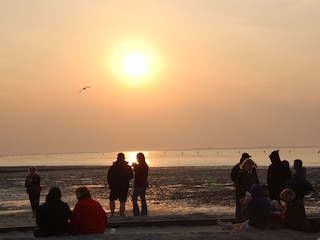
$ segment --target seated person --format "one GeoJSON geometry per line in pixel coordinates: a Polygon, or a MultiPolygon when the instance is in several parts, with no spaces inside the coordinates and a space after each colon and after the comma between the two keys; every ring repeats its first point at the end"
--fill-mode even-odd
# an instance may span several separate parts
{"type": "Polygon", "coordinates": [[[106,227],[107,221],[107,217],[106,213],[102,207],[99,202],[91,198],[91,195],[89,191],[86,187],[80,187],[76,190],[76,194],[78,201],[75,206],[72,215],[70,225],[70,230],[71,234],[91,234],[104,233],[106,227]]]}
{"type": "Polygon", "coordinates": [[[61,192],[58,187],[54,187],[50,189],[50,190],[46,198],[46,202],[44,204],[40,205],[36,212],[36,223],[38,227],[33,233],[35,237],[46,237],[53,236],[64,235],[68,233],[69,224],[68,221],[71,217],[72,213],[67,203],[61,201],[61,192]]]}
{"type": "Polygon", "coordinates": [[[317,222],[313,222],[307,219],[305,211],[304,205],[301,199],[297,198],[293,190],[286,188],[280,194],[280,198],[284,200],[286,203],[286,207],[285,216],[283,222],[282,227],[304,232],[319,232],[320,230],[320,226],[317,222]]]}
{"type": "Polygon", "coordinates": [[[281,228],[282,223],[285,215],[285,210],[286,206],[285,202],[273,199],[270,203],[270,208],[271,206],[270,213],[270,227],[273,228],[281,228]]]}
{"type": "Polygon", "coordinates": [[[251,196],[246,200],[244,210],[247,215],[248,215],[249,219],[241,223],[232,224],[231,222],[225,223],[218,219],[217,222],[224,230],[233,230],[237,229],[248,230],[251,228],[255,228],[257,229],[264,230],[269,228],[270,201],[264,196],[262,187],[258,184],[253,184],[251,188],[251,196]]]}

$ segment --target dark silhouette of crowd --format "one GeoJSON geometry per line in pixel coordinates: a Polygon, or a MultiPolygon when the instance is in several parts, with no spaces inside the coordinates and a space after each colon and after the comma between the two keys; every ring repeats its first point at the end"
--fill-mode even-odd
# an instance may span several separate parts
{"type": "Polygon", "coordinates": [[[231,175],[231,180],[235,183],[236,203],[236,224],[226,223],[219,220],[218,223],[223,229],[246,229],[253,227],[258,229],[275,228],[289,228],[295,230],[307,232],[313,232],[320,231],[320,225],[315,221],[307,220],[303,200],[305,195],[315,190],[306,177],[306,170],[303,166],[302,160],[298,159],[294,160],[293,166],[295,171],[292,173],[290,170],[290,163],[286,160],[282,161],[279,154],[279,150],[274,150],[269,156],[271,163],[268,168],[267,173],[267,184],[260,185],[256,168],[257,166],[248,153],[243,153],[239,163],[232,168],[231,175]],[[254,186],[260,186],[263,193],[263,198],[268,200],[268,207],[263,208],[262,203],[253,205],[249,203],[256,199],[257,193],[253,193],[254,186]],[[268,227],[264,228],[259,225],[263,221],[268,227]],[[251,205],[251,210],[254,209],[253,211],[248,211],[248,205],[251,205]],[[263,211],[268,209],[269,215],[263,211]]]}
{"type": "MultiPolygon", "coordinates": [[[[218,224],[225,230],[241,229],[246,230],[253,228],[264,230],[271,228],[288,228],[299,231],[308,232],[320,231],[320,226],[317,222],[307,219],[303,200],[306,194],[314,190],[311,184],[307,180],[306,170],[301,159],[296,159],[293,164],[294,172],[290,172],[290,164],[287,160],[282,161],[279,154],[279,150],[275,150],[269,156],[271,163],[267,171],[267,184],[261,184],[258,176],[257,165],[248,153],[243,153],[239,162],[231,169],[231,179],[235,184],[236,216],[234,223],[217,220],[218,224]],[[273,219],[277,215],[277,224],[273,219]]],[[[34,237],[45,237],[72,234],[103,234],[107,225],[107,214],[99,202],[93,199],[89,190],[84,186],[77,188],[75,193],[78,200],[72,212],[67,203],[63,202],[61,190],[57,187],[51,188],[47,194],[45,203],[39,206],[39,201],[41,189],[40,177],[32,166],[25,182],[25,186],[27,190],[37,226],[34,232],[34,237]]],[[[125,205],[127,201],[130,180],[134,178],[132,199],[133,209],[133,216],[148,216],[146,193],[148,185],[149,166],[146,162],[144,154],[139,152],[136,156],[137,162],[130,166],[123,153],[118,153],[116,161],[110,167],[107,173],[107,180],[110,190],[109,198],[111,217],[115,217],[116,200],[120,201],[119,212],[120,217],[125,217],[125,205]],[[137,203],[140,197],[141,206],[137,203]]]]}

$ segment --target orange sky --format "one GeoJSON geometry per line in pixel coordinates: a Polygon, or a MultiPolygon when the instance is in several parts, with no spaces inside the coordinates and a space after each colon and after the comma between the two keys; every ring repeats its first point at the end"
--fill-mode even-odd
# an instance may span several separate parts
{"type": "Polygon", "coordinates": [[[0,154],[70,152],[164,150],[182,148],[280,146],[319,146],[320,138],[319,58],[320,54],[320,2],[316,0],[268,1],[244,0],[217,1],[213,0],[172,0],[152,1],[146,0],[88,1],[76,0],[64,1],[6,0],[0,2],[0,61],[1,83],[0,107],[1,115],[0,154]],[[131,50],[142,53],[148,58],[148,73],[138,78],[128,77],[120,66],[123,59],[131,50]],[[86,86],[92,87],[79,93],[80,89],[86,86]]]}

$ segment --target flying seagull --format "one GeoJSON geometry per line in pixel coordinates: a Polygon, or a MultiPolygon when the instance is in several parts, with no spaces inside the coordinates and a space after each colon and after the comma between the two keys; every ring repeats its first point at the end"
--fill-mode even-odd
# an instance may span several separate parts
{"type": "Polygon", "coordinates": [[[90,88],[90,86],[85,86],[87,87],[83,87],[79,92],[80,93],[84,90],[88,88],[90,88]]]}

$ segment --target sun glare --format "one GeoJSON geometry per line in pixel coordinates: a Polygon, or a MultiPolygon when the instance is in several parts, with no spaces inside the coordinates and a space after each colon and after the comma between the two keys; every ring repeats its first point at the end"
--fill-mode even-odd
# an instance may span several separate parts
{"type": "Polygon", "coordinates": [[[133,162],[134,164],[137,160],[136,161],[136,156],[137,152],[125,152],[126,160],[131,167],[133,162]]]}
{"type": "Polygon", "coordinates": [[[124,71],[131,76],[136,77],[141,76],[146,73],[148,67],[148,63],[146,57],[138,53],[131,53],[133,54],[129,54],[128,56],[124,58],[123,65],[124,71]]]}
{"type": "MultiPolygon", "coordinates": [[[[137,163],[137,159],[136,156],[138,152],[132,151],[128,152],[124,152],[125,156],[125,160],[127,161],[130,166],[134,165],[133,164],[133,163],[137,163]]],[[[147,164],[150,164],[151,160],[150,162],[149,156],[148,158],[149,153],[152,154],[150,153],[152,152],[147,153],[143,151],[141,152],[145,155],[147,164]]]]}
{"type": "Polygon", "coordinates": [[[132,40],[128,40],[117,45],[110,54],[109,65],[111,71],[115,79],[119,80],[125,84],[135,85],[139,85],[148,83],[158,75],[159,69],[159,60],[158,55],[153,47],[149,44],[143,41],[132,40]]]}

